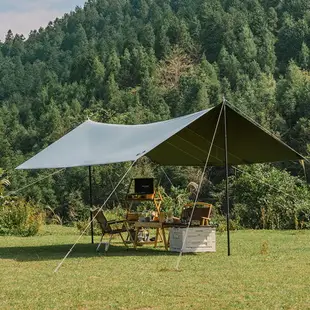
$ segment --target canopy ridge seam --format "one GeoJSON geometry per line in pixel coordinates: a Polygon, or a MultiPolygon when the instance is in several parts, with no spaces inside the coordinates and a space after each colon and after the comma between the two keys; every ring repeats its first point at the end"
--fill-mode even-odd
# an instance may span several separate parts
{"type": "MultiPolygon", "coordinates": [[[[206,139],[202,136],[190,129],[191,128],[186,127],[185,129],[190,131],[194,134],[198,136],[204,141],[210,144],[212,143],[207,139],[206,139]]],[[[241,161],[246,163],[245,160],[230,152],[228,152],[229,155],[236,158],[236,159],[241,160],[241,161]]],[[[219,146],[214,143],[213,146],[214,146],[218,149],[224,152],[225,152],[224,148],[223,148],[219,146]]],[[[211,155],[212,157],[217,158],[217,157],[211,155]]],[[[222,163],[222,160],[221,161],[222,163]]]]}
{"type": "Polygon", "coordinates": [[[271,131],[264,127],[252,118],[242,110],[225,99],[226,103],[228,103],[228,106],[233,110],[237,110],[240,114],[242,116],[250,122],[251,122],[255,125],[273,138],[278,142],[286,146],[294,152],[300,156],[308,162],[310,161],[307,158],[300,154],[292,148],[292,147],[285,143],[271,131]]]}
{"type": "Polygon", "coordinates": [[[168,144],[182,152],[190,157],[191,157],[198,161],[199,162],[203,163],[203,161],[195,156],[192,155],[187,152],[179,147],[170,142],[166,141],[167,143],[168,144]]]}
{"type": "MultiPolygon", "coordinates": [[[[181,139],[192,146],[193,147],[197,149],[203,153],[206,154],[208,154],[208,151],[205,150],[194,144],[188,140],[184,138],[177,133],[176,135],[175,133],[175,136],[181,139]]],[[[210,157],[211,157],[217,160],[221,163],[222,163],[222,160],[216,156],[215,156],[211,154],[210,153],[210,157]]],[[[209,142],[206,140],[205,140],[205,141],[209,142]]]]}

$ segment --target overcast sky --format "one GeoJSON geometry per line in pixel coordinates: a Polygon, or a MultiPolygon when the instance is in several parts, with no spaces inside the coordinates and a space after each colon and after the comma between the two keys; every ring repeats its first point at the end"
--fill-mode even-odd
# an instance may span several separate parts
{"type": "Polygon", "coordinates": [[[83,6],[85,0],[0,0],[0,40],[3,41],[8,30],[11,29],[15,35],[15,33],[23,34],[26,36],[29,34],[30,30],[37,29],[41,27],[46,27],[49,21],[53,20],[57,17],[60,17],[69,12],[75,9],[76,6],[83,6]]]}

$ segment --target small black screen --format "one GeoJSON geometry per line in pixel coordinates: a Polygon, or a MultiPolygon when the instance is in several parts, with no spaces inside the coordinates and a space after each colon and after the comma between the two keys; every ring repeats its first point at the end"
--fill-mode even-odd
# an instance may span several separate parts
{"type": "Polygon", "coordinates": [[[135,179],[135,193],[140,194],[152,194],[154,191],[154,179],[152,178],[142,178],[138,179],[135,179]]]}

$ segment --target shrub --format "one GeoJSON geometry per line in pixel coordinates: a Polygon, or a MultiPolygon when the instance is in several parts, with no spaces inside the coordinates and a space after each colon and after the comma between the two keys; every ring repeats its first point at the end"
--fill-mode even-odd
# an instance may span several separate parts
{"type": "MultiPolygon", "coordinates": [[[[222,215],[214,214],[216,215],[212,216],[210,224],[216,226],[218,231],[222,233],[222,232],[227,231],[227,223],[226,216],[222,215]]],[[[237,230],[241,228],[238,223],[237,221],[230,219],[229,222],[229,227],[231,231],[233,230],[237,230]]]]}
{"type": "Polygon", "coordinates": [[[190,192],[186,189],[180,189],[182,188],[171,186],[171,190],[169,195],[165,192],[163,188],[161,188],[161,191],[163,199],[162,206],[161,210],[164,212],[171,212],[175,216],[180,216],[182,212],[183,206],[191,200],[189,200],[190,192]]]}
{"type": "MultiPolygon", "coordinates": [[[[85,221],[81,221],[75,222],[75,226],[80,233],[83,233],[89,223],[90,220],[83,220],[85,221]]],[[[97,221],[98,220],[94,220],[93,225],[94,231],[94,235],[101,235],[101,230],[99,225],[97,221]]],[[[85,233],[85,235],[91,235],[91,227],[90,224],[85,233]]]]}
{"type": "Polygon", "coordinates": [[[41,226],[44,222],[44,214],[34,205],[30,202],[20,199],[15,199],[11,198],[7,200],[2,202],[0,206],[0,234],[5,235],[33,236],[37,234],[41,226]]]}
{"type": "MultiPolygon", "coordinates": [[[[238,176],[232,176],[230,179],[230,191],[231,213],[233,218],[242,226],[248,228],[279,229],[293,229],[306,228],[309,226],[310,212],[310,192],[308,186],[298,178],[292,176],[286,171],[280,170],[270,165],[264,164],[243,167],[244,172],[238,176]]],[[[222,203],[224,200],[224,193],[222,186],[219,198],[222,203]]]]}

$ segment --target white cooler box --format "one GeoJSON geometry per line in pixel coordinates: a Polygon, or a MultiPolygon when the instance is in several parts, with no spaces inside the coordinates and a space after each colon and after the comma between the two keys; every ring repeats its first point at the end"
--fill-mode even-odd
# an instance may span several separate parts
{"type": "MultiPolygon", "coordinates": [[[[205,226],[201,226],[199,227],[189,227],[186,242],[183,249],[183,252],[216,252],[216,231],[215,227],[205,226]]],[[[174,227],[170,229],[170,251],[176,252],[180,252],[184,241],[186,232],[186,228],[178,228],[174,227]]]]}

